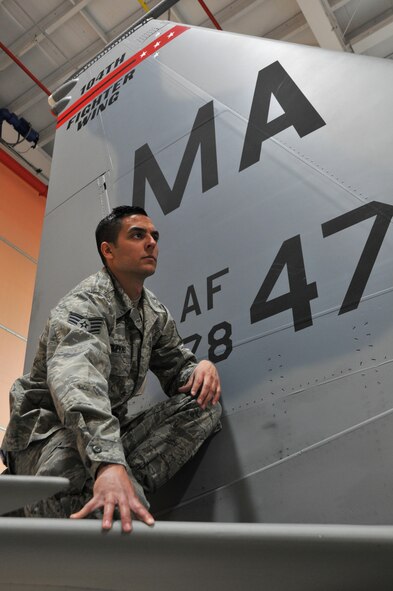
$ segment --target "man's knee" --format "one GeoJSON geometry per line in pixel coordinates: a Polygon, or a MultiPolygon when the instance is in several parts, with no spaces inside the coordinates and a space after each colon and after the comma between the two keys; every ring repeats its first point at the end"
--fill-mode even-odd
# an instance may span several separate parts
{"type": "Polygon", "coordinates": [[[220,419],[222,415],[222,405],[218,402],[214,405],[210,404],[204,409],[201,408],[196,399],[185,394],[182,403],[182,408],[179,410],[183,411],[185,420],[191,420],[196,426],[198,425],[204,429],[205,438],[209,437],[212,433],[216,433],[222,429],[220,419]]]}
{"type": "Polygon", "coordinates": [[[31,444],[24,450],[8,453],[8,466],[11,474],[23,475],[46,476],[60,476],[69,479],[70,483],[69,491],[77,493],[82,490],[85,486],[90,477],[82,461],[71,434],[66,430],[59,430],[46,439],[35,442],[31,444]]]}
{"type": "Polygon", "coordinates": [[[210,429],[209,436],[220,431],[222,427],[220,419],[222,415],[222,407],[219,402],[214,405],[210,405],[206,408],[204,412],[209,416],[210,429]]]}
{"type": "Polygon", "coordinates": [[[211,409],[212,414],[212,418],[216,425],[218,424],[222,415],[222,407],[220,403],[218,401],[215,405],[211,405],[210,409],[211,409]]]}
{"type": "Polygon", "coordinates": [[[218,432],[222,429],[220,420],[222,413],[222,406],[218,403],[215,405],[210,404],[204,409],[202,409],[195,398],[188,397],[188,401],[184,404],[183,409],[179,416],[179,421],[178,425],[181,432],[185,429],[189,437],[196,445],[197,450],[200,444],[207,439],[213,434],[218,432]]]}

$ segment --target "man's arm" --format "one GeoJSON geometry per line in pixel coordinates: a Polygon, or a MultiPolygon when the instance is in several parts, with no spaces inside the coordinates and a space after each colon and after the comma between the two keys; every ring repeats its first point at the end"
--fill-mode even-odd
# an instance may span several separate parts
{"type": "Polygon", "coordinates": [[[102,307],[89,303],[88,307],[82,303],[72,305],[68,310],[55,311],[50,321],[47,348],[47,382],[59,418],[63,425],[74,433],[81,458],[87,470],[94,479],[98,467],[102,462],[126,464],[120,437],[120,428],[117,418],[113,416],[108,391],[108,382],[110,371],[110,349],[108,329],[102,307]],[[82,320],[77,326],[72,319],[76,313],[89,323],[92,318],[100,319],[99,328],[92,333],[82,320]]]}
{"type": "Polygon", "coordinates": [[[170,397],[178,392],[189,393],[193,396],[197,396],[197,401],[204,410],[209,403],[216,405],[221,395],[220,379],[216,367],[210,361],[204,360],[198,363],[193,353],[185,347],[181,338],[178,333],[175,322],[166,308],[162,306],[164,313],[161,317],[161,328],[160,336],[153,348],[150,364],[150,368],[158,378],[164,391],[170,397]]]}
{"type": "Polygon", "coordinates": [[[131,510],[139,518],[150,525],[153,519],[140,502],[126,471],[126,462],[120,436],[120,428],[117,418],[113,416],[108,391],[108,382],[110,371],[110,350],[107,311],[104,303],[89,296],[88,301],[75,299],[69,305],[56,309],[50,321],[47,352],[48,385],[59,417],[63,424],[75,433],[78,449],[83,462],[95,481],[92,498],[73,518],[83,518],[96,509],[104,507],[103,529],[111,528],[115,506],[119,507],[124,531],[131,531],[131,510]]]}

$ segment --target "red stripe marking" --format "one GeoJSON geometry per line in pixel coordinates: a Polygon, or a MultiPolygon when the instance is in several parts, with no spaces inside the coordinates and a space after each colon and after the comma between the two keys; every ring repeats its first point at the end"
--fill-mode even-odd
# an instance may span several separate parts
{"type": "Polygon", "coordinates": [[[6,166],[21,178],[25,181],[41,195],[45,197],[47,196],[48,186],[47,186],[20,164],[6,152],[0,147],[0,162],[6,166]]]}
{"type": "Polygon", "coordinates": [[[146,59],[177,37],[190,28],[185,26],[177,25],[160,36],[128,59],[95,85],[63,113],[59,116],[56,128],[60,128],[63,124],[76,114],[96,97],[113,84],[126,73],[137,66],[146,59]]]}

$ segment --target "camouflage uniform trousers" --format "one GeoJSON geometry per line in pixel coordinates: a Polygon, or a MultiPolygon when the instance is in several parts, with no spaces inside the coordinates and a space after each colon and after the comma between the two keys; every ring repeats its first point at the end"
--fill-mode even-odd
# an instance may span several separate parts
{"type": "MultiPolygon", "coordinates": [[[[198,450],[202,444],[211,434],[220,430],[220,422],[221,408],[220,403],[202,410],[194,399],[184,394],[178,394],[135,416],[122,430],[121,438],[128,466],[128,473],[142,503],[148,508],[149,504],[145,496],[145,492],[150,493],[155,491],[167,482],[198,450]]],[[[8,453],[8,473],[21,475],[60,476],[70,479],[70,485],[68,489],[49,498],[25,507],[14,515],[30,517],[51,517],[66,518],[83,507],[86,502],[92,498],[94,481],[82,462],[78,453],[74,433],[67,429],[60,429],[45,440],[32,443],[24,451],[8,453]]],[[[94,518],[102,518],[102,512],[96,511],[90,516],[94,518]]]]}

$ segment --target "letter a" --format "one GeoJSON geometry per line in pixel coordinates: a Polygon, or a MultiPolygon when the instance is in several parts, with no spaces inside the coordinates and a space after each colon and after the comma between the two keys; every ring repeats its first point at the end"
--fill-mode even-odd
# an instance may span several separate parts
{"type": "Polygon", "coordinates": [[[288,128],[293,126],[301,138],[325,125],[324,121],[278,61],[259,71],[250,113],[249,121],[245,137],[239,172],[258,162],[260,158],[262,143],[271,137],[288,128]],[[274,120],[268,122],[269,107],[272,93],[285,112],[274,120]]]}

